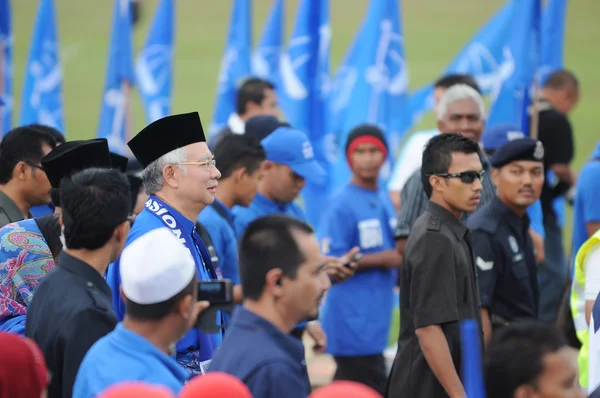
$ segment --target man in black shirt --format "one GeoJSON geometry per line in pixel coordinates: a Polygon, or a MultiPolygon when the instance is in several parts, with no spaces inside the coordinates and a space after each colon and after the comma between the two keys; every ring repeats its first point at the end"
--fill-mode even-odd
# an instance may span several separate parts
{"type": "Polygon", "coordinates": [[[561,225],[553,208],[553,203],[556,198],[565,194],[575,184],[576,176],[570,165],[574,155],[574,144],[572,128],[567,116],[579,100],[579,85],[577,79],[570,71],[560,70],[550,75],[544,84],[541,94],[542,100],[540,104],[538,138],[545,148],[544,167],[547,173],[551,171],[554,177],[546,176],[546,181],[542,191],[541,200],[544,217],[545,241],[545,259],[540,265],[539,271],[540,281],[540,319],[551,322],[555,319],[567,276],[567,263],[563,245],[561,225]]]}
{"type": "Polygon", "coordinates": [[[465,393],[459,374],[461,367],[461,354],[459,322],[465,319],[476,319],[481,329],[480,301],[468,230],[460,220],[463,212],[471,212],[477,208],[481,198],[483,171],[478,143],[466,137],[455,134],[441,134],[430,139],[424,151],[421,172],[423,187],[430,200],[427,210],[417,218],[406,243],[401,274],[400,304],[401,326],[397,355],[388,382],[386,397],[464,397],[465,393]]]}

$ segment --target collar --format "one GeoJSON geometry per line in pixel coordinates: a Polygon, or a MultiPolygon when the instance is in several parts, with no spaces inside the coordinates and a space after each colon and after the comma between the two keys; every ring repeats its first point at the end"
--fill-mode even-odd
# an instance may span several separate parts
{"type": "Polygon", "coordinates": [[[214,203],[217,207],[218,206],[223,209],[230,221],[232,221],[234,217],[232,210],[233,209],[230,209],[215,197],[214,199],[214,203]]]}
{"type": "Polygon", "coordinates": [[[498,196],[494,196],[491,202],[491,205],[495,211],[498,216],[498,219],[503,219],[507,221],[516,231],[521,231],[523,228],[528,229],[529,227],[529,218],[527,214],[521,217],[517,214],[498,198],[498,196]]]}
{"type": "MultiPolygon", "coordinates": [[[[172,216],[176,218],[177,223],[181,226],[181,228],[186,235],[187,236],[192,236],[195,229],[195,223],[188,219],[162,199],[156,196],[162,206],[166,208],[172,216]]],[[[144,211],[148,211],[148,210],[144,208],[144,211]]]]}
{"type": "Polygon", "coordinates": [[[112,291],[100,273],[88,264],[76,258],[64,251],[62,251],[58,260],[58,265],[68,271],[80,277],[96,286],[103,293],[108,297],[112,297],[112,291]]]}
{"type": "Polygon", "coordinates": [[[231,131],[235,134],[240,134],[240,135],[245,133],[245,123],[240,117],[237,113],[232,113],[229,117],[227,123],[227,124],[231,131]]]}
{"type": "Polygon", "coordinates": [[[303,343],[295,337],[289,334],[284,333],[278,329],[272,324],[263,318],[243,307],[236,310],[235,315],[232,319],[232,326],[247,329],[259,329],[270,337],[272,341],[278,345],[295,360],[300,362],[304,360],[305,356],[305,352],[303,343]]]}
{"type": "MultiPolygon", "coordinates": [[[[7,195],[2,191],[0,191],[0,204],[4,210],[11,221],[12,222],[23,220],[25,217],[19,208],[13,200],[7,195]]],[[[27,218],[33,218],[28,210],[27,218]]]]}
{"type": "Polygon", "coordinates": [[[286,212],[291,203],[284,204],[275,202],[271,200],[265,196],[257,192],[257,193],[252,203],[267,214],[276,213],[280,213],[278,212],[284,213],[286,212]]]}
{"type": "Polygon", "coordinates": [[[430,201],[428,207],[428,211],[434,215],[440,218],[440,220],[445,222],[454,233],[459,240],[463,240],[469,231],[467,227],[459,220],[449,211],[440,205],[430,201]]]}

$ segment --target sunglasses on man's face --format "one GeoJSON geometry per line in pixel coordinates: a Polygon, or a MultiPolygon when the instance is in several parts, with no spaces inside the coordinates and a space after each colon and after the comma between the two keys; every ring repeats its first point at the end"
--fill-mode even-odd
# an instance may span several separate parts
{"type": "Polygon", "coordinates": [[[467,171],[459,173],[451,173],[453,174],[445,173],[431,174],[428,176],[436,176],[444,178],[456,178],[460,179],[463,183],[467,184],[471,184],[475,182],[475,180],[480,180],[478,181],[483,182],[484,176],[485,171],[478,172],[474,171],[467,171]]]}

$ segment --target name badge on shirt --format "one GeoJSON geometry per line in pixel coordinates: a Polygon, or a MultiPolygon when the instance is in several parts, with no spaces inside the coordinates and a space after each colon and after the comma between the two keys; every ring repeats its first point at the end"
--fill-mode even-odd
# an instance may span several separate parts
{"type": "Polygon", "coordinates": [[[383,245],[383,233],[381,225],[379,219],[367,219],[369,220],[360,221],[358,224],[360,247],[363,249],[369,249],[379,247],[383,245]]]}

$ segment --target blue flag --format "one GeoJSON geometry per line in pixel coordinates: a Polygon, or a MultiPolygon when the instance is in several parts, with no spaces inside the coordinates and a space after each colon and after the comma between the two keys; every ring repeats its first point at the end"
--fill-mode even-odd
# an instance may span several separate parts
{"type": "Polygon", "coordinates": [[[126,146],[129,119],[130,90],[133,85],[134,75],[132,53],[132,41],[129,0],[115,0],[111,38],[109,46],[108,63],[102,103],[100,125],[97,136],[108,139],[111,151],[124,155],[128,152],[126,146]]]}
{"type": "Polygon", "coordinates": [[[173,0],[162,0],[156,11],[153,23],[145,44],[137,58],[136,67],[136,81],[143,103],[148,124],[166,116],[171,113],[173,68],[174,30],[174,7],[173,0]]]}
{"type": "MultiPolygon", "coordinates": [[[[329,61],[331,32],[329,18],[329,0],[301,0],[299,5],[292,37],[281,57],[277,86],[279,99],[284,113],[292,126],[307,133],[311,141],[315,158],[328,171],[327,146],[331,136],[328,119],[328,104],[330,84],[329,61]]],[[[318,228],[323,202],[327,196],[327,183],[320,185],[308,183],[302,192],[307,218],[314,228],[318,228]]]]}
{"type": "Polygon", "coordinates": [[[551,73],[559,69],[563,68],[565,28],[567,8],[567,0],[548,0],[542,18],[541,51],[540,81],[542,84],[551,73]]]}
{"type": "MultiPolygon", "coordinates": [[[[513,20],[512,20],[517,0],[510,0],[499,10],[489,20],[461,50],[444,71],[443,75],[458,73],[469,74],[475,78],[483,94],[491,94],[493,99],[497,94],[502,82],[514,67],[514,63],[511,57],[505,57],[504,48],[511,31],[513,20]]],[[[414,124],[426,112],[433,109],[434,103],[433,94],[434,88],[432,83],[412,93],[410,100],[410,106],[414,124]]]]}
{"type": "Polygon", "coordinates": [[[217,97],[211,127],[209,132],[210,136],[214,138],[227,124],[228,119],[232,113],[236,113],[235,106],[235,101],[239,83],[251,74],[251,39],[252,35],[251,20],[251,0],[234,0],[233,7],[226,46],[222,59],[218,79],[217,97]]]}
{"type": "Polygon", "coordinates": [[[487,124],[491,126],[503,123],[511,123],[518,126],[527,134],[529,130],[529,117],[527,111],[532,97],[530,92],[541,60],[540,53],[541,0],[519,0],[514,10],[512,18],[512,29],[503,51],[505,59],[510,59],[514,66],[507,75],[503,77],[502,85],[498,95],[492,105],[488,117],[487,124]]]}
{"type": "Polygon", "coordinates": [[[480,342],[480,328],[478,323],[472,319],[468,319],[460,322],[460,334],[462,358],[462,380],[465,391],[467,397],[472,398],[485,398],[486,396],[484,385],[482,367],[482,354],[480,342]]]}
{"type": "Polygon", "coordinates": [[[21,117],[20,124],[24,125],[34,123],[39,123],[53,127],[64,133],[64,122],[62,92],[62,69],[60,64],[54,0],[40,0],[35,28],[32,38],[28,62],[26,70],[22,101],[21,117]]]}
{"type": "Polygon", "coordinates": [[[408,70],[405,56],[403,34],[398,0],[372,0],[362,27],[335,77],[332,96],[333,131],[336,135],[337,154],[332,174],[331,189],[336,190],[350,179],[350,171],[346,161],[344,150],[348,133],[359,124],[368,123],[378,125],[384,132],[390,149],[389,160],[382,170],[381,176],[382,184],[386,184],[391,168],[391,161],[393,157],[393,149],[399,145],[404,133],[411,122],[408,91],[408,70]]]}
{"type": "Polygon", "coordinates": [[[273,8],[263,30],[260,44],[255,50],[252,55],[252,73],[257,76],[262,78],[269,79],[276,75],[279,71],[279,62],[281,54],[284,26],[284,0],[274,0],[273,8]]]}
{"type": "Polygon", "coordinates": [[[11,26],[11,19],[10,0],[0,0],[0,103],[0,136],[10,130],[12,125],[12,110],[13,106],[12,85],[12,60],[12,52],[13,40],[11,26]]]}

